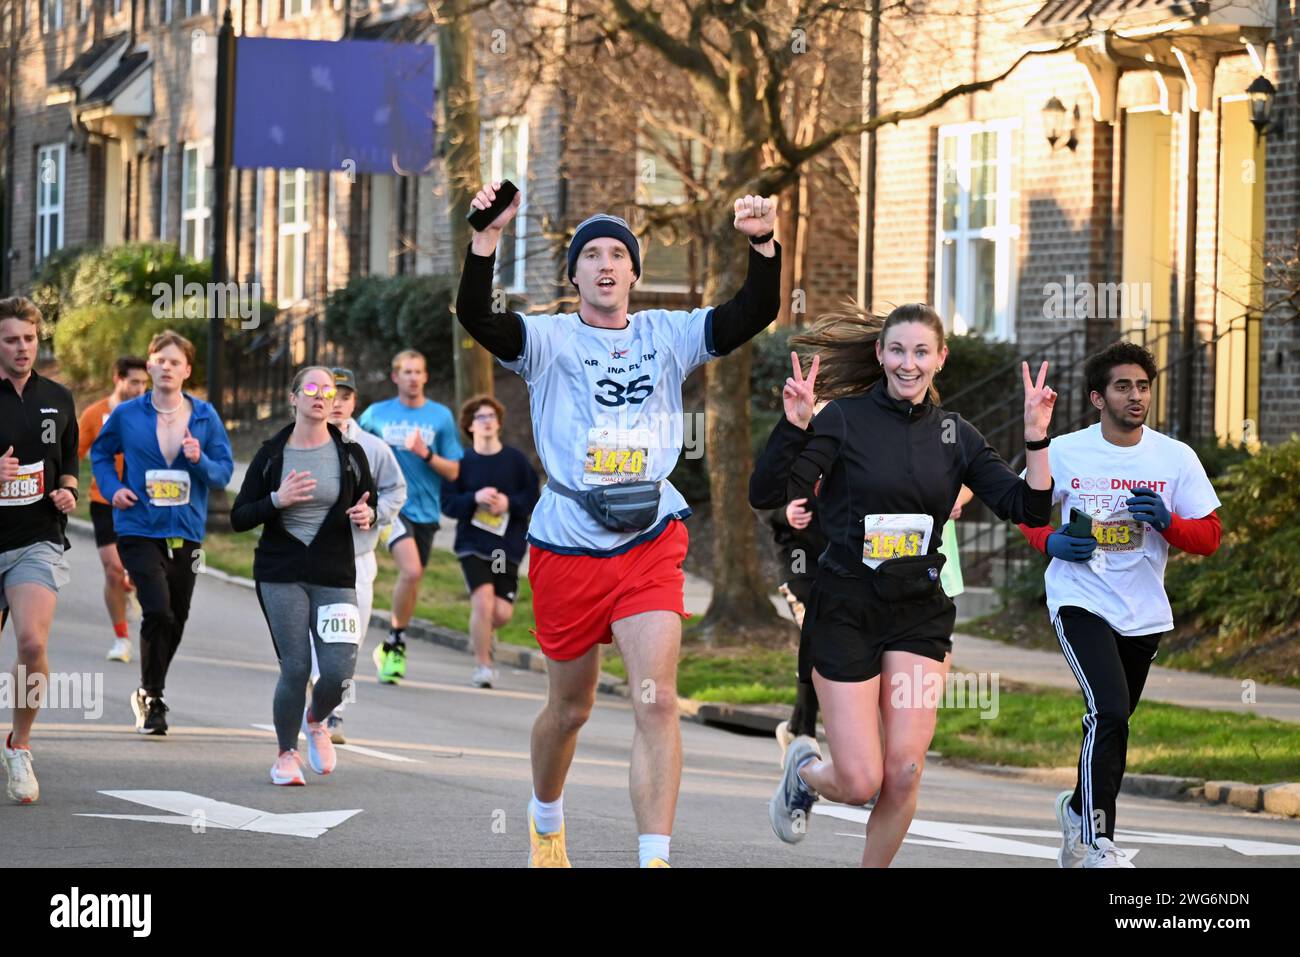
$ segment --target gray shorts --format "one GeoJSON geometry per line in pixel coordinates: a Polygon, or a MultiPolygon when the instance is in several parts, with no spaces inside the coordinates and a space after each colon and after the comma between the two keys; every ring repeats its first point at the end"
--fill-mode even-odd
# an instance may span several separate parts
{"type": "Polygon", "coordinates": [[[30,545],[0,553],[0,611],[8,607],[6,589],[23,584],[39,584],[56,593],[70,580],[70,568],[62,546],[51,542],[38,542],[30,545]]]}

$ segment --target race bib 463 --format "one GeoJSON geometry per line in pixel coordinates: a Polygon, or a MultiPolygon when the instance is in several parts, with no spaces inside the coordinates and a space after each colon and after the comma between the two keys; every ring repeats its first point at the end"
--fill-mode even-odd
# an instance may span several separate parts
{"type": "Polygon", "coordinates": [[[1110,552],[1141,551],[1144,543],[1145,523],[1129,519],[1125,520],[1094,520],[1093,529],[1093,536],[1097,540],[1099,549],[1110,552]]]}

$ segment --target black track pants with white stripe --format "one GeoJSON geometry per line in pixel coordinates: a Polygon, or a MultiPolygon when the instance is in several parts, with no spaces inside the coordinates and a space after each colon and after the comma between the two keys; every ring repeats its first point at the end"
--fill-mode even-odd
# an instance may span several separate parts
{"type": "Polygon", "coordinates": [[[1102,617],[1076,606],[1063,606],[1054,622],[1061,648],[1081,688],[1087,709],[1083,717],[1083,737],[1076,786],[1070,807],[1083,818],[1083,842],[1092,843],[1099,835],[1113,840],[1117,798],[1126,765],[1129,717],[1136,709],[1162,633],[1138,636],[1119,636],[1102,617]]]}

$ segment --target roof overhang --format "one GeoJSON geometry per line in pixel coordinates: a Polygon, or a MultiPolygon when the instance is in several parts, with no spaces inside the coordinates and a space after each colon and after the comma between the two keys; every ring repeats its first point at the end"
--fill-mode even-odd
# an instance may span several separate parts
{"type": "Polygon", "coordinates": [[[1053,0],[1042,7],[1026,25],[1026,40],[1036,46],[1082,39],[1074,48],[1076,57],[1087,70],[1093,98],[1095,120],[1113,123],[1117,117],[1119,76],[1125,71],[1142,70],[1154,72],[1162,89],[1168,89],[1168,81],[1174,81],[1174,96],[1187,92],[1189,106],[1193,111],[1209,110],[1213,103],[1213,77],[1220,57],[1253,52],[1273,38],[1275,5],[1257,0],[1157,0],[1153,3],[1140,0],[1053,0]]]}

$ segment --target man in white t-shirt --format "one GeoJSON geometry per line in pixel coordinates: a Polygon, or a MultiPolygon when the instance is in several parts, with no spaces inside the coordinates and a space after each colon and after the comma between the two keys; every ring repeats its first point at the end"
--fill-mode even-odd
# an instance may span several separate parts
{"type": "Polygon", "coordinates": [[[1084,370],[1091,403],[1101,412],[1100,424],[1054,439],[1049,452],[1055,499],[1061,506],[1061,528],[1019,526],[1032,545],[1052,558],[1045,576],[1048,608],[1062,649],[1084,695],[1083,739],[1076,787],[1057,796],[1057,814],[1064,840],[1058,860],[1062,867],[1133,867],[1113,843],[1116,801],[1125,768],[1129,717],[1136,708],[1161,635],[1173,628],[1171,607],[1163,585],[1169,546],[1207,556],[1219,546],[1221,528],[1215,509],[1221,504],[1193,449],[1144,425],[1157,372],[1153,357],[1144,347],[1120,341],[1088,359],[1084,370]],[[1074,528],[1090,524],[1091,533],[1071,534],[1072,511],[1080,512],[1074,528]]]}
{"type": "MultiPolygon", "coordinates": [[[[532,731],[531,752],[534,793],[529,805],[531,866],[568,867],[562,812],[563,787],[581,728],[593,707],[602,643],[616,641],[628,674],[636,725],[631,762],[632,802],[638,826],[638,856],[642,867],[666,867],[682,766],[676,683],[683,603],[687,502],[668,480],[683,447],[682,383],[694,369],[741,346],[776,318],[780,303],[780,256],[774,237],[775,201],[751,195],[736,200],[734,227],[750,241],[748,272],[743,288],[727,303],[690,310],[629,310],[630,293],[641,274],[639,243],[624,219],[599,213],[578,225],[568,251],[568,277],[580,301],[574,312],[529,317],[493,306],[492,283],[495,246],[523,199],[519,193],[494,221],[473,235],[460,282],[456,314],[464,329],[528,384],[535,444],[549,480],[529,523],[529,573],[538,642],[548,659],[548,697],[532,731]]],[[[502,183],[485,186],[470,204],[476,209],[490,209],[502,183]]]]}

